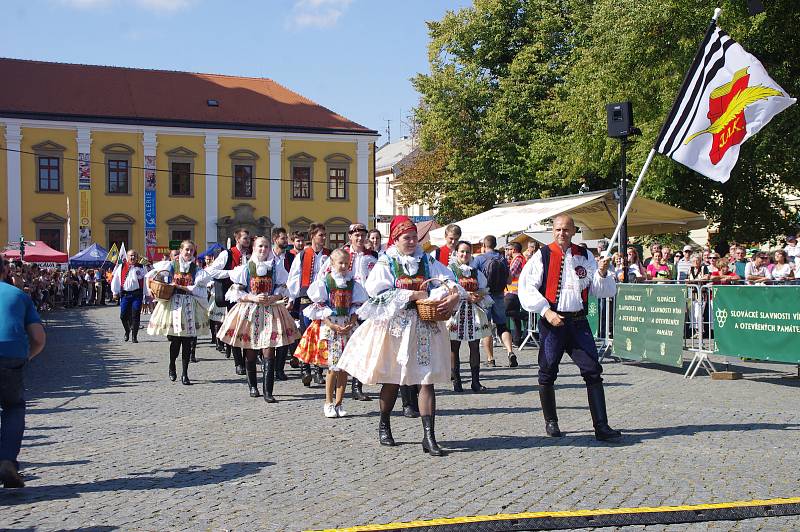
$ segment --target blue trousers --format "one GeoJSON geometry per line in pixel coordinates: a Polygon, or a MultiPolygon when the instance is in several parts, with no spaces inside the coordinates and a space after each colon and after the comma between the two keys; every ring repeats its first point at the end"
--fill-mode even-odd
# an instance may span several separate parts
{"type": "Polygon", "coordinates": [[[565,352],[569,355],[580,370],[581,375],[587,384],[601,383],[602,368],[592,333],[587,319],[564,318],[564,324],[559,327],[553,327],[545,318],[540,318],[539,322],[540,348],[538,358],[539,369],[538,376],[539,385],[552,385],[557,377],[561,358],[565,352]]]}
{"type": "Polygon", "coordinates": [[[125,322],[130,323],[130,319],[134,316],[138,317],[141,313],[142,299],[142,291],[140,290],[130,292],[122,292],[120,299],[120,318],[125,322]]]}
{"type": "Polygon", "coordinates": [[[12,460],[18,468],[17,458],[21,447],[25,426],[25,420],[26,404],[24,396],[23,369],[28,359],[0,357],[0,460],[12,460]]]}

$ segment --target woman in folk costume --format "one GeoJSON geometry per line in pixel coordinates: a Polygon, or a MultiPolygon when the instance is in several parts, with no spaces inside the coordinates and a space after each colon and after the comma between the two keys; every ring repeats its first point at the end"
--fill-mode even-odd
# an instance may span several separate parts
{"type": "Polygon", "coordinates": [[[487,280],[483,273],[476,268],[469,267],[472,257],[472,248],[469,242],[461,241],[456,245],[455,260],[449,265],[461,287],[467,292],[466,296],[459,304],[456,312],[447,324],[450,334],[452,375],[454,391],[459,392],[463,391],[460,373],[460,365],[459,352],[462,341],[468,342],[471,377],[471,390],[476,393],[486,390],[479,382],[480,362],[480,339],[491,335],[491,326],[485,309],[493,304],[492,298],[488,295],[487,280]]]}
{"type": "Polygon", "coordinates": [[[335,249],[330,256],[328,273],[317,278],[308,289],[308,296],[313,304],[305,308],[304,315],[314,321],[306,330],[295,352],[295,356],[304,363],[328,367],[328,375],[326,381],[326,398],[323,411],[327,418],[345,417],[346,413],[342,404],[349,376],[337,366],[346,344],[352,332],[358,325],[356,311],[367,298],[365,290],[353,277],[350,267],[350,254],[342,249],[335,249]]]}
{"type": "Polygon", "coordinates": [[[207,305],[207,284],[210,278],[206,272],[197,266],[194,260],[195,243],[185,239],[181,244],[178,258],[172,261],[162,261],[154,265],[154,269],[147,273],[148,278],[163,272],[166,277],[166,281],[175,287],[169,301],[159,299],[149,321],[147,331],[148,335],[166,335],[170,342],[169,378],[173,381],[177,379],[175,363],[180,351],[182,359],[182,369],[181,382],[185,385],[191,384],[187,374],[193,345],[198,335],[208,332],[207,305]]]}
{"type": "Polygon", "coordinates": [[[243,349],[250,397],[259,397],[256,372],[257,355],[262,351],[263,389],[264,400],[269,403],[277,402],[273,395],[275,376],[275,348],[290,344],[300,336],[299,332],[285,305],[288,294],[286,283],[288,276],[282,261],[276,259],[270,248],[269,240],[262,236],[255,239],[252,254],[248,262],[235,268],[229,276],[233,284],[226,294],[227,301],[237,302],[227,313],[218,333],[218,338],[229,345],[243,349]]]}
{"type": "Polygon", "coordinates": [[[441,300],[438,305],[441,312],[452,314],[461,296],[466,294],[456,282],[452,271],[423,252],[418,245],[416,225],[406,216],[396,216],[390,226],[389,246],[374,267],[367,280],[365,288],[370,298],[358,311],[359,316],[366,320],[352,335],[337,366],[367,384],[381,384],[379,441],[382,445],[395,446],[390,427],[390,415],[395,403],[400,385],[420,385],[419,407],[424,429],[422,444],[423,451],[439,457],[445,454],[434,439],[435,403],[434,384],[450,382],[449,336],[444,322],[422,321],[416,309],[415,301],[428,298],[441,300]],[[423,283],[429,279],[440,279],[440,286],[429,293],[423,283]]]}

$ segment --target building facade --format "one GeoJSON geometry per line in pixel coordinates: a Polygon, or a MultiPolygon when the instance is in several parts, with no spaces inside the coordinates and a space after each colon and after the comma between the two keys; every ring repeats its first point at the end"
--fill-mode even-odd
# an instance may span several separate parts
{"type": "Polygon", "coordinates": [[[411,217],[416,223],[432,219],[432,213],[429,205],[419,203],[410,205],[403,205],[398,202],[395,187],[395,181],[402,172],[403,165],[409,163],[414,156],[416,148],[414,139],[410,137],[404,137],[397,141],[385,144],[377,150],[376,159],[376,176],[375,180],[376,190],[375,194],[377,221],[376,226],[384,235],[388,234],[391,217],[395,215],[405,215],[411,217]]]}
{"type": "Polygon", "coordinates": [[[95,242],[107,247],[119,242],[157,257],[174,240],[193,239],[202,247],[218,241],[224,245],[237,227],[246,227],[254,234],[267,234],[275,225],[305,232],[310,222],[325,222],[332,247],[345,242],[348,224],[359,221],[368,225],[374,216],[374,153],[377,134],[267,79],[0,59],[0,144],[0,233],[11,242],[20,238],[41,240],[71,255],[95,242]]]}

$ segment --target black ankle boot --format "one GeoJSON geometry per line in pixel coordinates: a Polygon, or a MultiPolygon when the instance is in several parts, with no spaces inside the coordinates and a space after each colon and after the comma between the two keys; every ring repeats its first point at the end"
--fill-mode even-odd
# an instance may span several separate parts
{"type": "Polygon", "coordinates": [[[260,397],[257,381],[257,368],[255,360],[246,360],[246,371],[250,397],[257,398],[255,397],[260,397]]]}
{"type": "Polygon", "coordinates": [[[602,382],[587,384],[587,392],[590,410],[592,416],[596,439],[599,441],[605,441],[621,437],[622,433],[611,428],[608,424],[604,391],[602,382]]]}
{"type": "Polygon", "coordinates": [[[171,359],[169,366],[169,372],[168,374],[171,381],[174,382],[177,380],[177,375],[175,361],[171,359]]]}
{"type": "Polygon", "coordinates": [[[264,357],[262,366],[263,376],[263,393],[265,402],[270,403],[276,403],[277,401],[273,396],[274,383],[275,379],[275,361],[274,357],[264,357]]]}
{"type": "Polygon", "coordinates": [[[419,417],[419,412],[417,407],[416,409],[416,401],[411,399],[416,399],[416,390],[414,386],[404,385],[400,385],[400,393],[402,404],[404,417],[411,418],[415,418],[419,417]]]}
{"type": "Polygon", "coordinates": [[[235,366],[235,373],[238,375],[245,375],[246,371],[244,365],[242,350],[242,348],[232,347],[232,352],[234,360],[235,366]]]}
{"type": "Polygon", "coordinates": [[[286,346],[276,349],[275,358],[275,379],[280,381],[284,381],[288,380],[288,376],[285,373],[284,369],[286,361],[287,350],[286,346]]]}
{"type": "Polygon", "coordinates": [[[396,444],[394,440],[391,432],[390,421],[390,413],[386,413],[380,412],[379,431],[379,444],[386,446],[395,446],[396,444]]]}
{"type": "Polygon", "coordinates": [[[545,385],[539,384],[539,395],[543,414],[546,424],[546,432],[549,437],[561,437],[563,435],[559,428],[556,407],[556,403],[554,389],[554,385],[545,385]]]}
{"type": "Polygon", "coordinates": [[[310,387],[312,380],[311,368],[309,364],[302,363],[301,368],[301,378],[302,382],[305,387],[310,387]]]}
{"type": "Polygon", "coordinates": [[[453,384],[453,391],[459,393],[463,392],[463,387],[460,375],[460,372],[458,368],[451,369],[451,380],[453,384]]]}
{"type": "Polygon", "coordinates": [[[424,432],[422,443],[422,448],[425,453],[428,453],[432,456],[443,456],[446,454],[439,446],[435,439],[435,435],[434,416],[421,415],[424,432]]]}
{"type": "Polygon", "coordinates": [[[226,345],[225,348],[225,355],[227,359],[231,358],[232,348],[230,345],[226,345]]]}
{"type": "Polygon", "coordinates": [[[125,333],[124,334],[124,340],[125,342],[129,341],[131,331],[130,326],[127,319],[123,318],[121,318],[125,333]]]}
{"type": "Polygon", "coordinates": [[[325,379],[323,373],[323,371],[321,367],[316,367],[314,371],[313,378],[314,383],[317,384],[323,384],[325,383],[325,379]]]}
{"type": "Polygon", "coordinates": [[[362,384],[356,377],[352,377],[351,381],[351,385],[352,399],[360,401],[369,401],[372,399],[362,391],[362,384]]]}
{"type": "Polygon", "coordinates": [[[182,368],[181,383],[184,385],[192,385],[188,377],[189,357],[189,353],[182,347],[182,354],[181,352],[182,360],[182,368]]]}
{"type": "Polygon", "coordinates": [[[470,372],[471,370],[471,389],[474,393],[478,393],[482,392],[486,390],[485,386],[481,385],[479,378],[480,366],[471,367],[470,372]]]}

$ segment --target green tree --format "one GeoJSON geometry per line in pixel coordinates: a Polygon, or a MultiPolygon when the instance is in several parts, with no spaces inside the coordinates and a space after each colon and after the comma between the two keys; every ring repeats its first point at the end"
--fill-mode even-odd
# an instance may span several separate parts
{"type": "MultiPolygon", "coordinates": [[[[506,201],[576,192],[583,181],[593,189],[614,187],[618,179],[619,142],[607,137],[604,105],[610,101],[632,100],[637,125],[644,133],[628,151],[630,172],[639,171],[659,131],[717,5],[723,8],[720,26],[763,62],[771,76],[793,96],[800,94],[800,78],[795,58],[800,57],[800,38],[792,29],[800,23],[800,3],[793,0],[771,0],[766,13],[750,18],[742,0],[561,0],[477,0],[472,8],[448,14],[439,22],[430,23],[430,73],[413,79],[422,99],[416,113],[423,150],[441,147],[445,157],[427,179],[440,185],[436,196],[417,182],[402,194],[409,201],[434,197],[441,222],[448,222],[506,201]]],[[[658,154],[649,172],[642,193],[652,198],[706,214],[711,221],[720,223],[720,240],[757,241],[770,239],[790,229],[796,216],[782,201],[784,191],[798,186],[798,106],[792,106],[742,147],[739,161],[728,183],[719,185],[658,154]]]]}

